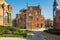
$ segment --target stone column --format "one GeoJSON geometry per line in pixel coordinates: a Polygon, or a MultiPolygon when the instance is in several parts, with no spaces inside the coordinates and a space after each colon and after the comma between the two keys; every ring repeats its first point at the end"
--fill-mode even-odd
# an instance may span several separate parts
{"type": "Polygon", "coordinates": [[[8,18],[9,22],[9,26],[13,26],[12,25],[11,13],[9,13],[9,20],[8,18]]]}

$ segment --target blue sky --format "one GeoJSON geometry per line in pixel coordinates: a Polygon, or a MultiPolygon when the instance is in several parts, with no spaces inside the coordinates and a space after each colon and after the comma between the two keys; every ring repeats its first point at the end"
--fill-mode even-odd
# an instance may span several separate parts
{"type": "MultiPolygon", "coordinates": [[[[19,10],[27,7],[26,6],[26,5],[28,1],[28,5],[31,6],[37,6],[39,2],[40,4],[40,6],[42,11],[42,15],[44,15],[45,19],[49,18],[53,18],[53,4],[54,0],[5,0],[10,6],[11,4],[12,10],[12,19],[15,18],[17,13],[19,13],[19,10]]],[[[58,0],[59,7],[60,9],[60,0],[58,0]]]]}

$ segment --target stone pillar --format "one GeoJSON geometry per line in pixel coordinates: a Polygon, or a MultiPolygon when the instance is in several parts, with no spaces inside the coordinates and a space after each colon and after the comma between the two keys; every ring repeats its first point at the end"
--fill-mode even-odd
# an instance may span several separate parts
{"type": "Polygon", "coordinates": [[[9,13],[9,19],[8,19],[9,21],[9,25],[7,26],[12,26],[12,24],[11,13],[9,13]]]}

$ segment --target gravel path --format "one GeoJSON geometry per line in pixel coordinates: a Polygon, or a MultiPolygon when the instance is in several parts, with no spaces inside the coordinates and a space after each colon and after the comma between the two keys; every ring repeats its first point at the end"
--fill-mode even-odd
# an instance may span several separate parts
{"type": "Polygon", "coordinates": [[[60,40],[60,35],[56,35],[44,32],[38,31],[34,31],[33,34],[35,34],[31,36],[31,35],[27,37],[27,40],[60,40]]]}
{"type": "Polygon", "coordinates": [[[38,34],[38,32],[34,31],[36,32],[34,32],[30,35],[28,35],[26,39],[29,40],[46,40],[45,36],[41,35],[43,34],[38,34]]]}

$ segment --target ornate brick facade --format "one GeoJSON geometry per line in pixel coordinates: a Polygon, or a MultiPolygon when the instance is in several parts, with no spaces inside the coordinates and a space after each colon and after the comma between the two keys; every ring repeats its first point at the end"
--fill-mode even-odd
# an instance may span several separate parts
{"type": "Polygon", "coordinates": [[[16,15],[16,21],[18,22],[16,22],[19,27],[27,29],[39,29],[43,27],[44,27],[44,18],[41,14],[41,9],[39,5],[37,6],[27,6],[27,9],[21,9],[19,13],[19,14],[16,15]]]}
{"type": "Polygon", "coordinates": [[[4,0],[0,0],[0,25],[5,26],[11,26],[12,24],[11,16],[12,10],[11,6],[7,4],[4,0]]]}
{"type": "Polygon", "coordinates": [[[57,10],[56,14],[56,18],[54,20],[54,28],[56,29],[60,29],[60,10],[57,10]]]}
{"type": "Polygon", "coordinates": [[[57,0],[54,0],[53,9],[53,13],[54,17],[53,15],[54,19],[54,23],[53,21],[54,29],[60,29],[60,10],[58,10],[58,5],[57,0]]]}

